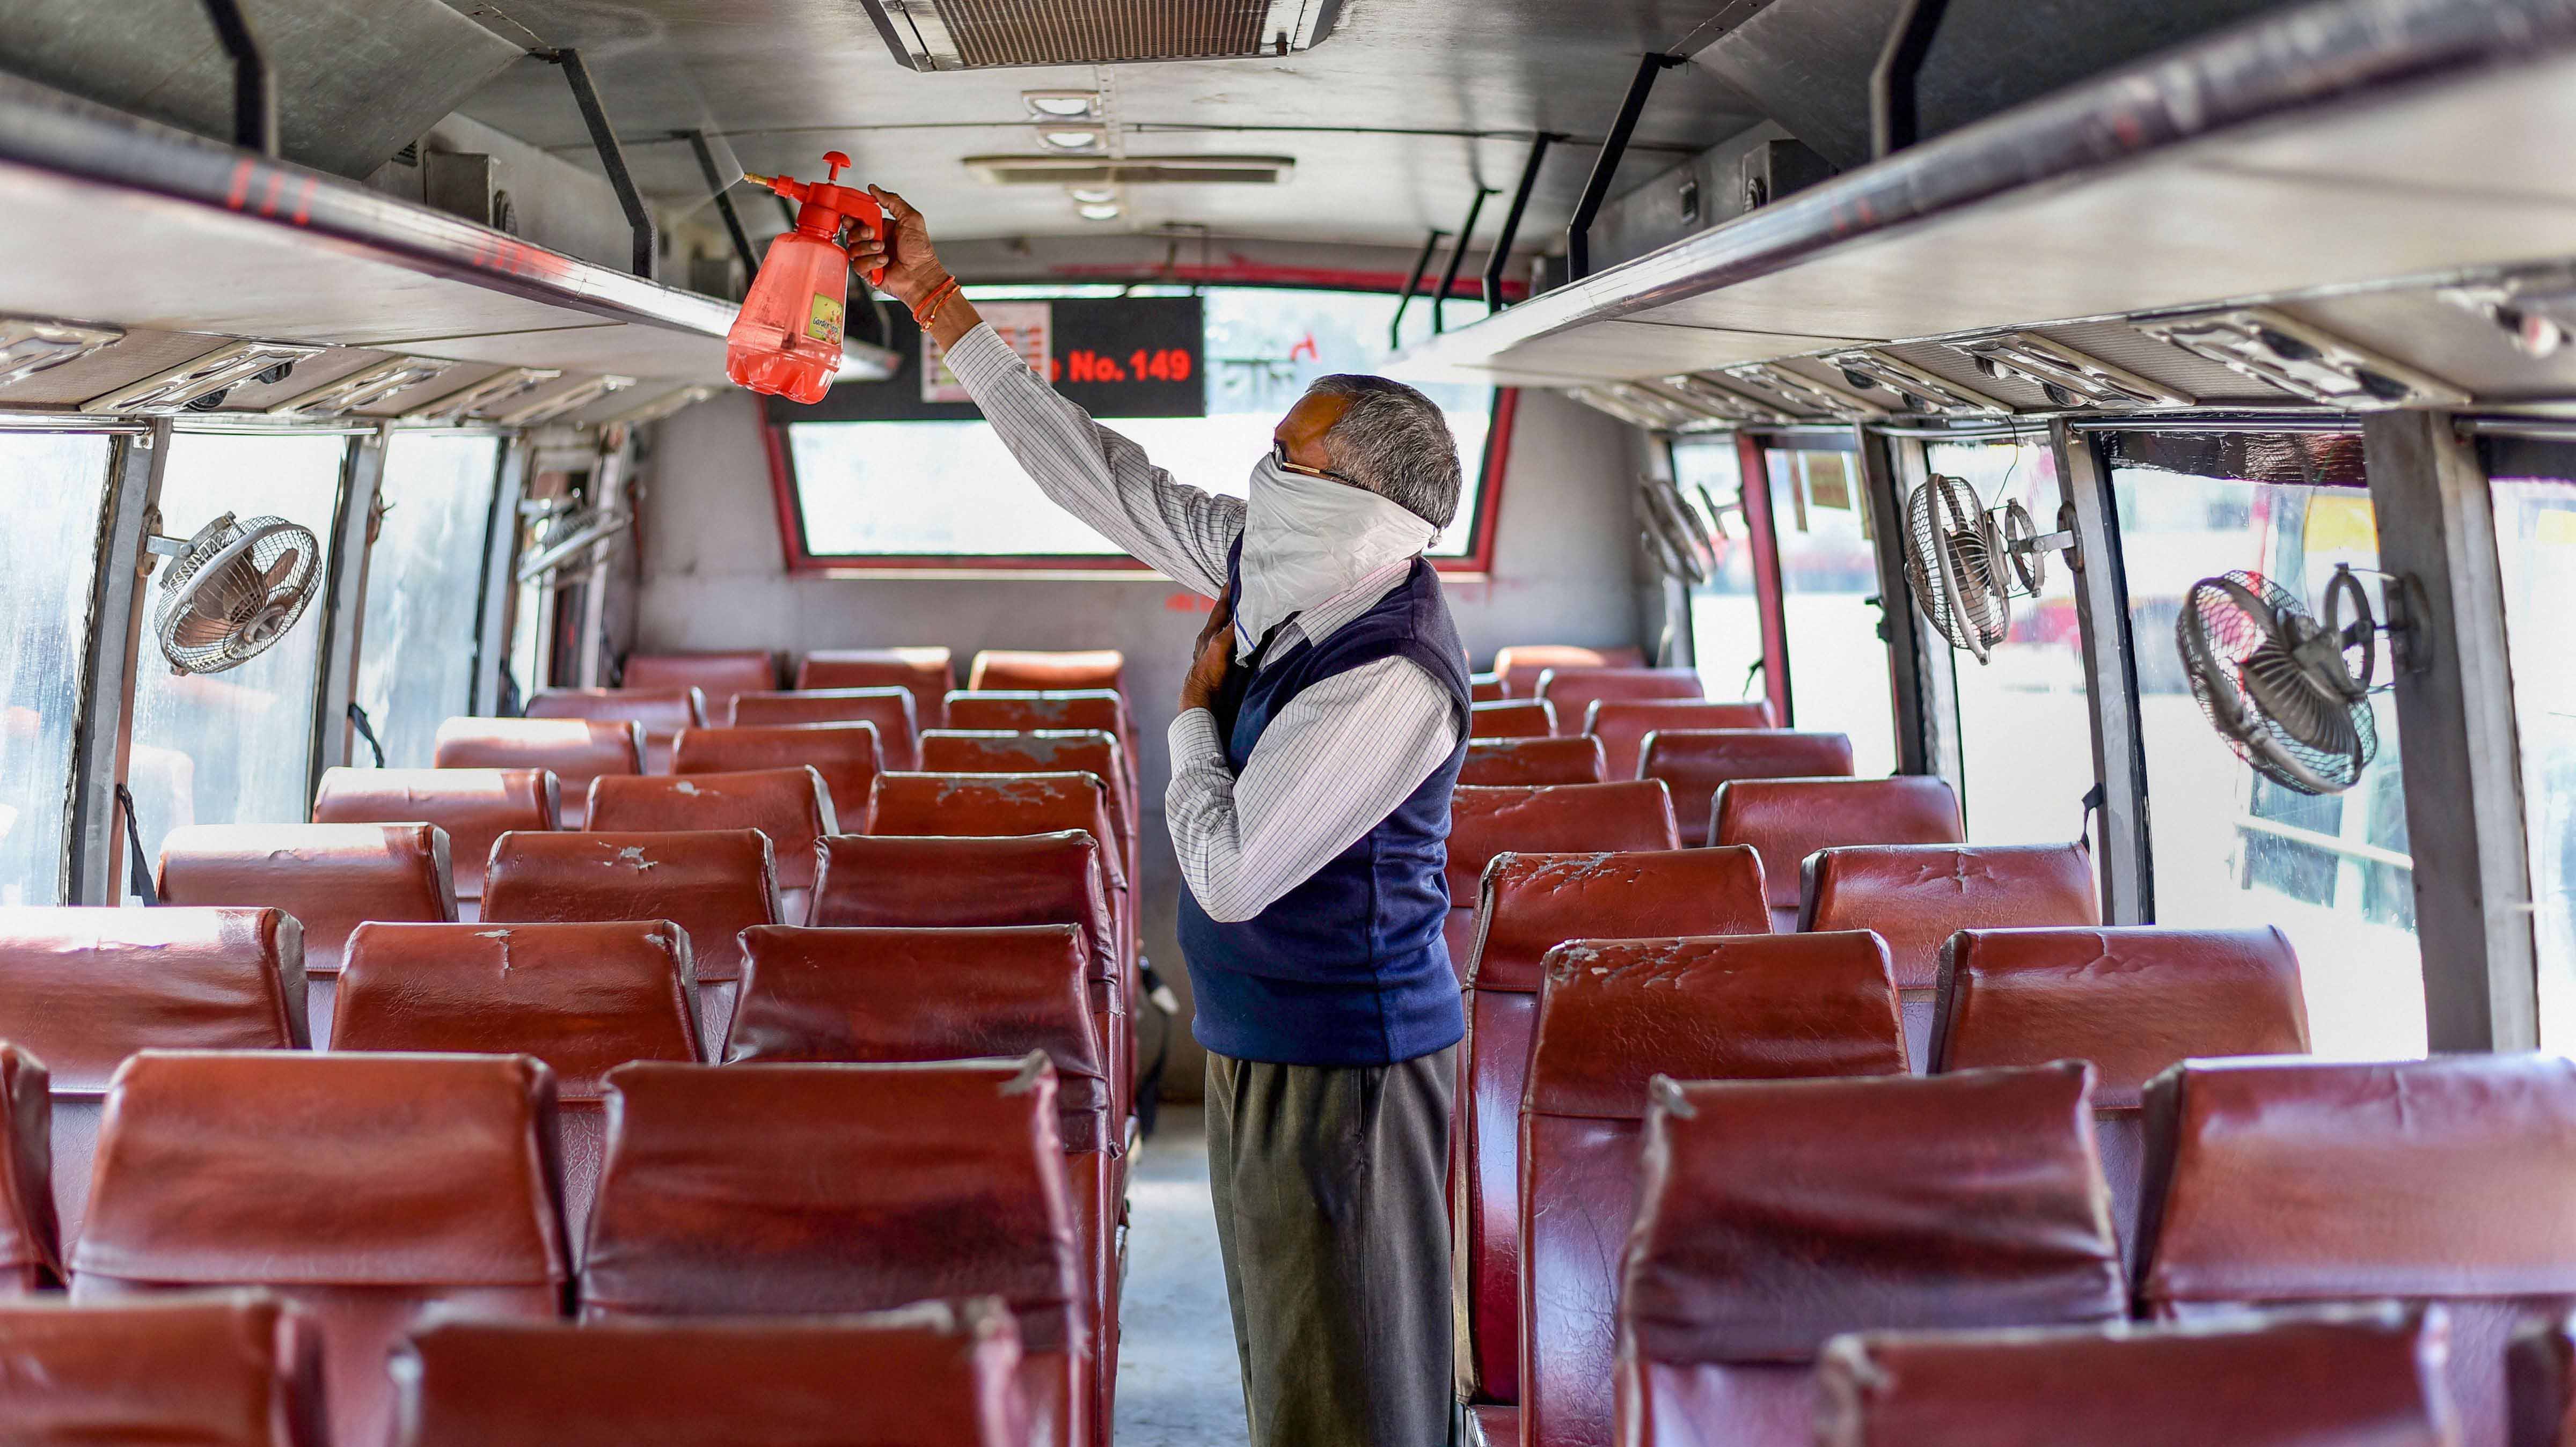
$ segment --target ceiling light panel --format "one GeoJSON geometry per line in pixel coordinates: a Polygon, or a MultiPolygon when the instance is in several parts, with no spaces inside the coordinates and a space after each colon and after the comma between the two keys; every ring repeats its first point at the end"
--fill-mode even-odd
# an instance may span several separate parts
{"type": "Polygon", "coordinates": [[[1098,91],[1066,90],[1028,90],[1021,93],[1022,100],[1032,116],[1042,119],[1078,119],[1099,117],[1102,113],[1102,99],[1098,91]]]}
{"type": "Polygon", "coordinates": [[[966,157],[962,163],[978,180],[995,185],[1039,185],[1104,189],[1124,185],[1177,184],[1280,184],[1292,177],[1296,160],[1285,156],[1254,155],[1086,156],[1063,153],[1036,155],[983,155],[966,157]]]}
{"type": "Polygon", "coordinates": [[[1093,65],[1285,55],[1311,48],[1329,34],[1341,5],[1313,0],[861,0],[898,63],[920,72],[1031,66],[1093,65]]]}

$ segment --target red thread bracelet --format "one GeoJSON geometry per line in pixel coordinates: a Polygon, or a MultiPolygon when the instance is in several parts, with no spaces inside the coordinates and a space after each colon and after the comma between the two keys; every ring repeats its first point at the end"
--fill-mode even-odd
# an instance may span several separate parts
{"type": "Polygon", "coordinates": [[[960,290],[959,283],[952,277],[940,283],[912,312],[917,325],[927,329],[947,300],[960,290]]]}

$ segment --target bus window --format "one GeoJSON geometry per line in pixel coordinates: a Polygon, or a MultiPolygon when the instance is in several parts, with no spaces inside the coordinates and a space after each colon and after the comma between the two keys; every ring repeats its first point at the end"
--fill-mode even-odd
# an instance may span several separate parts
{"type": "MultiPolygon", "coordinates": [[[[156,860],[162,839],[171,828],[189,823],[298,822],[307,817],[317,672],[326,620],[317,601],[288,633],[266,651],[230,671],[205,675],[174,675],[147,630],[136,665],[129,775],[147,866],[156,860]]],[[[334,525],[349,438],[339,434],[180,433],[171,438],[160,505],[162,533],[184,539],[226,511],[240,517],[277,516],[310,529],[323,544],[322,570],[327,578],[336,548],[334,525]]],[[[157,573],[147,607],[160,602],[157,573]]]]}
{"type": "Polygon", "coordinates": [[[1799,729],[1845,732],[1851,739],[1856,773],[1864,777],[1890,775],[1895,769],[1893,706],[1885,643],[1881,640],[1878,567],[1854,452],[1774,446],[1765,450],[1782,582],[1793,723],[1799,729]]]}
{"type": "Polygon", "coordinates": [[[0,904],[58,904],[66,825],[64,789],[43,784],[70,777],[74,728],[111,443],[105,435],[28,432],[0,434],[0,476],[6,476],[12,544],[7,568],[0,570],[0,623],[10,638],[10,678],[0,708],[0,776],[13,781],[9,797],[0,803],[0,904]]]}
{"type": "Polygon", "coordinates": [[[2539,1028],[2542,1046],[2563,1053],[2576,1051],[2576,665],[2564,633],[2565,621],[2576,616],[2576,480],[2550,479],[2498,479],[2493,486],[2509,652],[2538,941],[2539,1028]]]}
{"type": "Polygon", "coordinates": [[[453,433],[400,433],[389,442],[380,489],[383,520],[369,555],[356,691],[392,767],[426,767],[432,762],[435,729],[446,716],[470,712],[479,594],[500,449],[497,436],[453,433]]]}
{"type": "Polygon", "coordinates": [[[2378,755],[2356,786],[2341,795],[2308,796],[2264,780],[2238,759],[2203,716],[2179,667],[2174,628],[2182,600],[2197,579],[2237,568],[2263,574],[2315,607],[2338,562],[2373,569],[2378,559],[2375,519],[2367,492],[2357,485],[2263,483],[2115,465],[2112,477],[2137,655],[2156,922],[2181,926],[2280,926],[2301,960],[2313,1045],[2318,1055],[2395,1058],[2423,1054],[2426,1031],[2395,709],[2384,692],[2372,696],[2378,755]]]}
{"type": "Polygon", "coordinates": [[[1750,535],[1741,510],[1741,475],[1735,438],[1730,435],[1677,439],[1672,450],[1673,475],[1695,507],[1712,503],[1719,509],[1720,561],[1709,582],[1693,587],[1691,613],[1695,664],[1709,699],[1730,701],[1764,696],[1756,670],[1763,657],[1760,610],[1755,590],[1750,535]]]}

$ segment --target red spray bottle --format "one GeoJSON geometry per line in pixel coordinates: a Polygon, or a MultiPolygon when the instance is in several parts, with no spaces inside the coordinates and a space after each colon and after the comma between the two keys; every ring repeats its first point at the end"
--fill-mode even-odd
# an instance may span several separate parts
{"type": "MultiPolygon", "coordinates": [[[[840,171],[852,163],[844,153],[826,152],[829,175],[824,183],[800,183],[792,178],[746,175],[746,179],[800,205],[794,228],[773,240],[728,337],[727,375],[744,388],[809,404],[821,400],[841,362],[849,258],[839,237],[844,225],[854,219],[873,231],[882,226],[882,210],[866,191],[836,184],[840,171]]],[[[882,279],[881,267],[869,276],[872,282],[882,279]]]]}

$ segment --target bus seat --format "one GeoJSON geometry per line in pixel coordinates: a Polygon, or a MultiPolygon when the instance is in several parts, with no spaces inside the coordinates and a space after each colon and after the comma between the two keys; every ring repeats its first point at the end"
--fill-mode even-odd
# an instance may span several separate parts
{"type": "Polygon", "coordinates": [[[1539,678],[1550,668],[1643,667],[1645,660],[1641,650],[1634,647],[1593,648],[1570,645],[1510,645],[1497,650],[1493,670],[1503,683],[1506,697],[1517,699],[1537,698],[1539,678]]]}
{"type": "Polygon", "coordinates": [[[1501,701],[1508,697],[1501,676],[1496,673],[1472,673],[1470,677],[1471,702],[1488,702],[1501,701]]]}
{"type": "Polygon", "coordinates": [[[955,691],[943,701],[944,727],[952,730],[990,731],[1102,730],[1114,733],[1123,744],[1130,794],[1139,792],[1139,757],[1132,717],[1122,693],[1108,689],[1034,691],[955,691]]]}
{"type": "Polygon", "coordinates": [[[307,995],[306,1015],[315,1048],[327,1048],[331,1007],[349,934],[368,921],[444,923],[458,920],[446,833],[433,823],[383,824],[200,825],[171,830],[161,846],[158,892],[163,905],[275,908],[295,917],[301,926],[307,995]]]}
{"type": "Polygon", "coordinates": [[[864,829],[875,777],[883,767],[879,737],[873,724],[865,722],[736,726],[683,730],[675,744],[673,772],[681,776],[806,766],[821,774],[838,829],[864,829]]]}
{"type": "Polygon", "coordinates": [[[164,1299],[142,1298],[75,1305],[53,1297],[0,1304],[0,1341],[6,1341],[11,1370],[0,1380],[0,1416],[15,1447],[84,1447],[100,1443],[186,1443],[198,1447],[326,1447],[319,1339],[310,1317],[267,1293],[240,1291],[164,1299]]]}
{"type": "Polygon", "coordinates": [[[1817,1447],[2019,1447],[2042,1443],[2083,1443],[2087,1447],[2164,1447],[2181,1442],[2226,1443],[2233,1447],[2313,1447],[2329,1443],[2398,1447],[2451,1447],[2459,1441],[2440,1367],[2446,1324],[2437,1308],[2429,1312],[2373,1311],[2338,1319],[2260,1317],[2187,1331],[2119,1326],[1968,1332],[1909,1332],[1841,1337],[1826,1345],[1816,1369],[1817,1447]]]}
{"type": "Polygon", "coordinates": [[[1462,786],[1453,791],[1451,834],[1447,844],[1446,879],[1451,905],[1444,929],[1453,967],[1464,981],[1472,949],[1481,878],[1489,861],[1502,853],[1560,853],[1671,850],[1679,847],[1667,791],[1658,781],[1530,787],[1462,786]]]}
{"type": "Polygon", "coordinates": [[[0,1149],[0,1299],[30,1295],[61,1285],[68,1276],[55,1205],[52,1159],[48,1147],[49,1074],[44,1063],[29,1050],[0,1039],[0,1149]]]}
{"type": "Polygon", "coordinates": [[[1590,707],[1597,700],[1673,699],[1696,701],[1705,700],[1705,685],[1694,669],[1680,668],[1614,667],[1555,667],[1540,674],[1535,697],[1553,704],[1558,733],[1581,733],[1588,719],[1590,707]]]}
{"type": "Polygon", "coordinates": [[[2309,1039],[2298,959],[2280,930],[2125,928],[1966,929],[1940,947],[1928,1071],[2042,1064],[2056,1059],[2088,1059],[2095,1065],[2094,1127],[2124,1244],[2135,1258],[2143,1089],[2158,1073],[2185,1058],[2308,1053],[2309,1039]]]}
{"type": "Polygon", "coordinates": [[[1805,1447],[1814,1441],[1812,1363],[1829,1338],[1851,1331],[2091,1324],[2120,1320],[2125,1304],[2120,1259],[2090,1128],[2089,1065],[2060,1061],[2043,1067],[1970,1071],[1944,1076],[1766,1082],[1656,1082],[1645,1131],[1635,1224],[1626,1237],[1614,1367],[1619,1441],[1644,1445],[1702,1443],[1694,1422],[1725,1423],[1726,1441],[1750,1447],[1805,1447]]]}
{"type": "Polygon", "coordinates": [[[639,774],[644,771],[644,743],[642,727],[630,721],[451,717],[439,725],[433,762],[440,769],[494,768],[551,770],[559,780],[559,828],[579,829],[585,821],[589,783],[601,776],[639,774]]]}
{"type": "Polygon", "coordinates": [[[1471,739],[1457,783],[1473,786],[1532,786],[1599,783],[1607,781],[1599,741],[1583,737],[1558,738],[1527,737],[1523,738],[1471,739]]]}
{"type": "Polygon", "coordinates": [[[803,922],[817,868],[817,841],[838,832],[832,800],[819,772],[809,765],[770,769],[686,776],[610,778],[593,782],[587,832],[627,833],[759,829],[770,841],[784,922],[803,922]]]}
{"type": "Polygon", "coordinates": [[[2525,1321],[2509,1344],[2506,1359],[2510,1447],[2569,1447],[2576,1442],[2576,1315],[2557,1313],[2525,1321]]]}
{"type": "Polygon", "coordinates": [[[1106,784],[1099,776],[1083,772],[993,774],[889,772],[879,777],[871,832],[887,835],[954,835],[986,837],[1051,833],[1069,829],[1084,830],[1101,843],[1120,957],[1131,965],[1138,951],[1137,908],[1116,843],[1106,784]]]}
{"type": "Polygon", "coordinates": [[[698,688],[709,719],[724,716],[737,693],[769,691],[780,686],[776,656],[764,649],[628,655],[619,678],[625,690],[656,691],[698,688]]]}
{"type": "Polygon", "coordinates": [[[820,650],[806,654],[797,669],[795,688],[800,691],[901,687],[914,695],[916,723],[923,728],[942,722],[944,696],[955,686],[951,651],[944,647],[896,647],[852,650],[820,650]]]}
{"type": "MultiPolygon", "coordinates": [[[[1885,946],[1866,934],[1779,936],[1764,933],[1672,939],[1585,939],[1557,946],[1545,956],[1523,1108],[1519,1190],[1522,1442],[1528,1447],[1586,1447],[1611,1440],[1619,1278],[1618,1243],[1636,1214],[1639,1155],[1651,1079],[1661,1073],[1696,1080],[1763,1080],[1904,1073],[1907,1060],[1885,946]]],[[[1737,914],[1746,925],[1757,919],[1748,898],[1737,914]]]]}
{"type": "Polygon", "coordinates": [[[1722,784],[1735,779],[1826,778],[1852,776],[1852,750],[1846,734],[1765,729],[1745,730],[1657,729],[1641,741],[1637,776],[1662,779],[1673,792],[1675,810],[1686,848],[1708,844],[1715,793],[1722,784]]]}
{"type": "Polygon", "coordinates": [[[1709,842],[1717,845],[1748,844],[1762,855],[1775,930],[1790,931],[1798,928],[1803,860],[1818,849],[1843,845],[1963,843],[1964,831],[1956,796],[1947,782],[1937,777],[1908,775],[1882,779],[1739,780],[1721,784],[1712,802],[1709,842]]]}
{"type": "Polygon", "coordinates": [[[1022,651],[986,649],[978,652],[972,660],[967,683],[969,691],[1015,691],[1110,690],[1123,695],[1123,654],[1118,650],[1022,651]]]}
{"type": "Polygon", "coordinates": [[[2507,1439],[2506,1347],[2513,1331],[2530,1315],[2565,1314],[2576,1301],[2576,1214],[2566,1209],[2568,1182],[2576,1179],[2576,1062],[2542,1055],[2454,1055],[2430,1059],[2364,1063],[2269,1059],[2188,1061],[2161,1074],[2144,1093],[2147,1152],[2141,1199],[2139,1306],[2150,1319],[2189,1321],[2252,1303],[2287,1306],[2383,1297],[2444,1304],[2453,1327],[2445,1377],[2461,1411],[2464,1447],[2502,1447],[2507,1439]]]}
{"type": "Polygon", "coordinates": [[[1090,1345],[1080,1334],[1081,1274],[1058,1130],[1054,1071],[1042,1052],[1021,1059],[890,1065],[776,1065],[757,1069],[637,1063],[613,1071],[609,1160],[582,1270],[580,1308],[584,1320],[750,1315],[780,1317],[882,1310],[926,1300],[993,1294],[1010,1306],[1024,1349],[1021,1377],[1047,1447],[1081,1447],[1090,1345]]]}
{"type": "Polygon", "coordinates": [[[551,1320],[563,1314],[571,1275],[553,1156],[554,1079],[544,1064],[525,1056],[146,1051],[128,1060],[110,1088],[87,1226],[72,1259],[74,1302],[214,1286],[262,1286],[311,1313],[321,1339],[333,1441],[358,1444],[389,1441],[388,1348],[428,1313],[551,1320]]]}
{"type": "Polygon", "coordinates": [[[1470,703],[1470,739],[1493,739],[1547,737],[1555,735],[1556,716],[1553,707],[1543,700],[1509,700],[1498,702],[1470,703]]]}
{"type": "Polygon", "coordinates": [[[1018,731],[938,729],[923,732],[919,765],[927,772],[992,773],[1079,771],[1095,774],[1107,785],[1125,873],[1132,882],[1141,868],[1138,811],[1123,745],[1116,733],[1106,730],[1030,730],[1018,731]]]}
{"type": "Polygon", "coordinates": [[[686,937],[672,922],[659,921],[499,925],[362,924],[352,937],[332,1032],[335,1051],[526,1054],[544,1062],[555,1073],[560,1170],[568,1239],[577,1249],[597,1184],[605,1146],[604,1076],[630,1059],[701,1061],[686,937]]]}
{"type": "Polygon", "coordinates": [[[1584,715],[1583,732],[1601,738],[1612,777],[1622,779],[1639,777],[1645,737],[1659,731],[1698,730],[1758,730],[1778,727],[1767,701],[1717,702],[1694,699],[1626,699],[1602,698],[1592,701],[1584,715]]]}
{"type": "Polygon", "coordinates": [[[818,1321],[525,1323],[444,1322],[415,1335],[397,1350],[392,1365],[408,1447],[729,1447],[745,1443],[819,1443],[848,1440],[854,1424],[864,1423],[867,1442],[892,1447],[1025,1447],[1025,1408],[1016,1383],[1021,1351],[1007,1307],[985,1296],[818,1321]]]}
{"type": "Polygon", "coordinates": [[[523,712],[530,719],[577,719],[635,722],[643,731],[645,747],[645,773],[668,773],[674,740],[681,729],[709,723],[704,693],[695,687],[658,689],[630,688],[542,689],[530,697],[523,712]]]}
{"type": "Polygon", "coordinates": [[[909,769],[916,765],[917,729],[914,696],[908,689],[895,687],[860,688],[742,694],[736,697],[729,722],[734,726],[864,722],[876,726],[885,768],[909,769]]]}
{"type": "Polygon", "coordinates": [[[1965,929],[2100,925],[2101,917],[2093,858],[2084,845],[1977,846],[1933,844],[1837,847],[1821,850],[1805,860],[1801,930],[1873,930],[1887,941],[1904,1001],[1908,1041],[1915,1061],[1929,1062],[1941,948],[1952,935],[1965,929]]]}
{"type": "Polygon", "coordinates": [[[1519,1401],[1518,1187],[1520,1154],[1519,1124],[1545,955],[1574,938],[1653,938],[1769,932],[1757,858],[1744,848],[1612,853],[1509,853],[1496,856],[1482,877],[1472,951],[1458,961],[1466,976],[1467,1033],[1461,1052],[1460,1099],[1453,1126],[1452,1210],[1458,1365],[1471,1401],[1519,1401]]]}
{"type": "Polygon", "coordinates": [[[545,769],[369,769],[334,767],[325,770],[312,810],[314,823],[389,823],[419,821],[437,825],[449,835],[452,872],[461,918],[470,919],[480,899],[491,845],[499,834],[516,830],[550,830],[559,827],[561,804],[560,781],[545,769]]]}
{"type": "Polygon", "coordinates": [[[101,1113],[112,1076],[125,1058],[142,1049],[302,1049],[308,1045],[302,928],[293,916],[274,908],[18,908],[0,909],[0,1037],[44,1062],[48,1082],[54,1218],[66,1247],[77,1240],[84,1219],[101,1113]]]}
{"type": "Polygon", "coordinates": [[[770,841],[756,828],[708,831],[505,835],[497,844],[481,922],[495,924],[670,920],[686,935],[694,978],[703,1048],[710,1059],[719,1053],[737,995],[743,959],[738,937],[745,928],[783,923],[770,841]]]}

